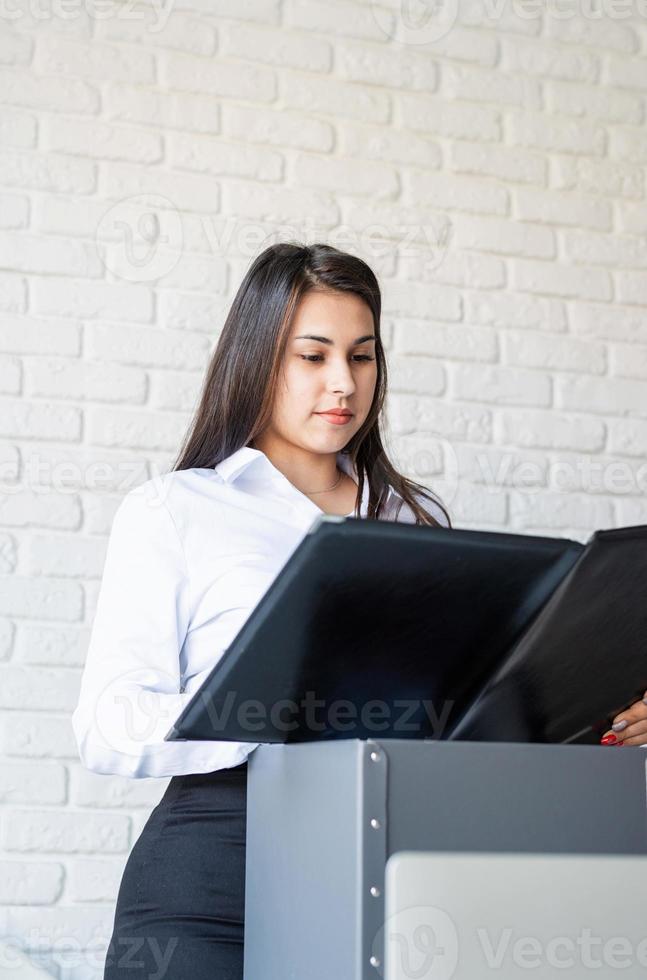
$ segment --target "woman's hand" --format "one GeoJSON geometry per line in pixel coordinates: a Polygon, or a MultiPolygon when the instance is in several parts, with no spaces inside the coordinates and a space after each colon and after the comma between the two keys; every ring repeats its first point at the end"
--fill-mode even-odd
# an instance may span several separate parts
{"type": "Polygon", "coordinates": [[[621,712],[613,719],[612,728],[603,734],[600,744],[619,745],[647,745],[647,691],[642,700],[634,702],[629,708],[621,712]]]}

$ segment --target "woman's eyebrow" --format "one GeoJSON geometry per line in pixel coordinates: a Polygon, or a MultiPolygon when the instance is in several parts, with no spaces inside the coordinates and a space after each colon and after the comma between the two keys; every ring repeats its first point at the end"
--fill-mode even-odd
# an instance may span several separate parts
{"type": "MultiPolygon", "coordinates": [[[[295,339],[308,339],[332,345],[334,345],[334,341],[327,337],[316,335],[301,335],[294,338],[295,339]]],[[[369,335],[365,335],[353,341],[353,345],[357,345],[367,341],[373,340],[377,339],[373,333],[369,335]]]]}

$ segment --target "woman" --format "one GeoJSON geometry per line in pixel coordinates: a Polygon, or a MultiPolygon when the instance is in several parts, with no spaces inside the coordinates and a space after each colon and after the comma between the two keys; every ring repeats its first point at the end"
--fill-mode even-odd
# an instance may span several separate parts
{"type": "Polygon", "coordinates": [[[325,513],[451,527],[446,510],[425,488],[397,473],[382,444],[381,418],[387,383],[385,357],[380,334],[381,291],[372,270],[358,258],[322,244],[305,247],[284,243],[269,247],[253,262],[236,294],[210,364],[196,413],[174,470],[125,494],[113,521],[78,705],[72,719],[83,765],[98,772],[140,777],[173,777],[128,857],[120,888],[103,980],[124,976],[180,980],[241,980],[243,975],[246,767],[254,742],[164,742],[165,734],[232,640],[318,515],[325,513]]]}

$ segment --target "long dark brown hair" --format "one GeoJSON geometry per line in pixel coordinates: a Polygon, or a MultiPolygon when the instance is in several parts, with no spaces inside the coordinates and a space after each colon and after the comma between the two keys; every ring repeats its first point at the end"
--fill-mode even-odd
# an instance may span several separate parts
{"type": "Polygon", "coordinates": [[[363,299],[371,310],[374,324],[377,379],[372,405],[365,422],[342,449],[357,468],[358,492],[354,516],[358,517],[366,472],[369,484],[367,519],[380,519],[391,487],[413,511],[416,524],[442,526],[416,499],[416,494],[439,505],[451,527],[450,517],[442,502],[425,487],[399,474],[387,457],[380,432],[380,420],[387,387],[387,365],[380,334],[381,295],[376,276],[364,260],[326,244],[301,245],[284,242],[270,245],[254,260],[243,279],[230,308],[207,371],[196,411],[172,470],[211,468],[261,434],[270,422],[273,403],[293,316],[301,296],[312,289],[349,292],[363,299]]]}

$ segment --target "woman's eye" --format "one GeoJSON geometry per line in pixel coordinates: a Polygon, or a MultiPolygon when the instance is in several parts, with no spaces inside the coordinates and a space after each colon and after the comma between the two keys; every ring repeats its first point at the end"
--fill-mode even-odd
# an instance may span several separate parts
{"type": "MultiPolygon", "coordinates": [[[[322,355],[300,355],[301,358],[310,361],[318,361],[323,359],[322,355]]],[[[354,359],[358,361],[372,361],[375,359],[368,355],[354,355],[354,359]]]]}

